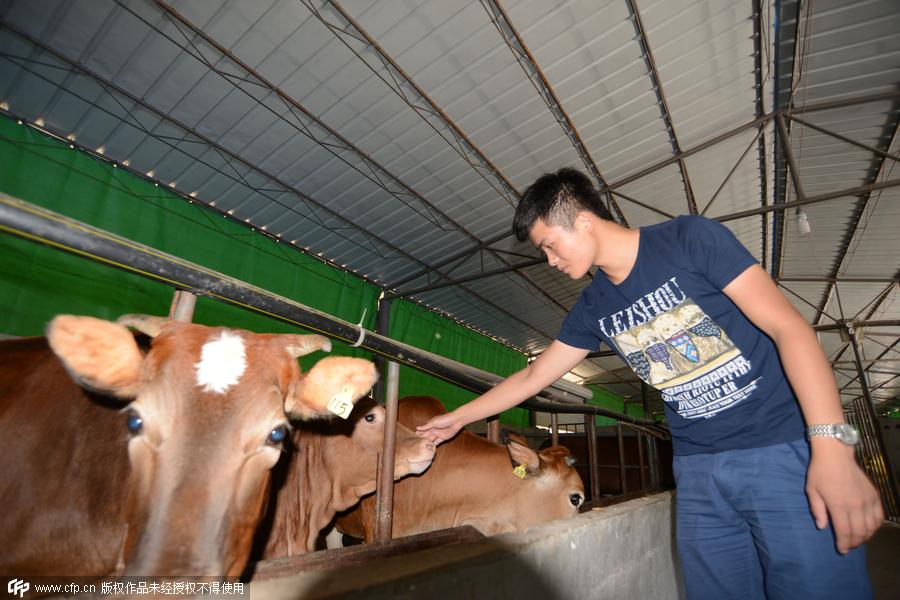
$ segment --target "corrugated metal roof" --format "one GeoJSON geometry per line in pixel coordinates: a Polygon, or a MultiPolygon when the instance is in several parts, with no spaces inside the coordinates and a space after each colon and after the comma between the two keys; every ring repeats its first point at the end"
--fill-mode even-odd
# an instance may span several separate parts
{"type": "MultiPolygon", "coordinates": [[[[798,230],[797,209],[732,218],[739,213],[798,199],[772,121],[751,124],[777,108],[784,116],[804,198],[898,178],[894,160],[872,150],[899,154],[900,4],[891,0],[721,3],[710,0],[578,0],[362,1],[284,0],[207,2],[126,0],[10,0],[0,5],[0,100],[3,110],[158,181],[312,253],[401,293],[516,265],[538,256],[534,248],[511,237],[510,223],[517,197],[538,175],[567,165],[585,170],[610,191],[630,226],[646,226],[693,210],[722,220],[782,284],[794,305],[813,324],[828,325],[835,319],[897,320],[896,293],[900,251],[898,187],[870,190],[803,206],[812,232],[798,230]],[[878,100],[819,111],[805,110],[814,104],[888,92],[878,100]],[[855,146],[819,129],[853,139],[855,146]]],[[[532,354],[548,345],[583,285],[541,265],[414,294],[414,300],[532,354]]],[[[572,371],[576,378],[601,378],[611,390],[634,397],[640,388],[609,372],[623,367],[617,358],[594,358],[572,371]]],[[[896,342],[896,328],[879,326],[863,342],[863,354],[872,360],[896,342]]],[[[898,398],[889,384],[896,363],[870,370],[880,398],[898,398]]],[[[841,351],[837,333],[819,335],[829,353],[841,351]]],[[[848,398],[860,389],[835,365],[848,398]]]]}

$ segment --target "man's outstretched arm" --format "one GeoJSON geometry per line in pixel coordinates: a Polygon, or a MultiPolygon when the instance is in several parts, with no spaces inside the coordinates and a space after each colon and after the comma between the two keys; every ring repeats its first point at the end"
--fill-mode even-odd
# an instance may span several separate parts
{"type": "Polygon", "coordinates": [[[475,421],[492,416],[510,408],[535,395],[567,373],[586,357],[590,351],[570,346],[555,339],[537,359],[523,369],[511,375],[483,395],[449,413],[437,416],[417,428],[418,434],[435,443],[443,442],[453,437],[464,426],[475,421]]]}

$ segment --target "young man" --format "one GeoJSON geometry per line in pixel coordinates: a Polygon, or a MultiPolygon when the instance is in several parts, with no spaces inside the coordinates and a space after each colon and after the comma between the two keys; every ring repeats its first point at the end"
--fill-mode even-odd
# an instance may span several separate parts
{"type": "Polygon", "coordinates": [[[839,598],[845,600],[871,597],[862,545],[884,520],[879,497],[854,460],[855,431],[843,424],[843,412],[832,373],[814,332],[748,252],[722,224],[700,217],[686,216],[632,231],[615,223],[588,179],[576,170],[564,169],[539,178],[526,192],[517,209],[513,226],[520,241],[527,237],[546,254],[549,264],[577,281],[595,267],[599,269],[567,317],[557,338],[535,361],[477,399],[418,428],[421,435],[438,443],[452,437],[466,424],[498,413],[531,397],[572,369],[603,341],[616,351],[644,381],[662,391],[675,454],[677,541],[688,597],[699,600],[734,598],[839,598]]]}

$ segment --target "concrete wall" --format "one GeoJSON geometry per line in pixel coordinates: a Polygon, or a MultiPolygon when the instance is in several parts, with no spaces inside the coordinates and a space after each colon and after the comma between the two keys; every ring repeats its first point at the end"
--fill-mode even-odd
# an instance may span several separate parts
{"type": "Polygon", "coordinates": [[[277,599],[351,598],[371,600],[489,598],[493,600],[519,600],[534,598],[544,600],[649,599],[662,600],[683,598],[674,546],[673,495],[669,492],[634,500],[551,523],[519,534],[505,534],[469,543],[436,548],[341,570],[309,572],[274,580],[250,583],[245,589],[252,599],[277,599]]]}

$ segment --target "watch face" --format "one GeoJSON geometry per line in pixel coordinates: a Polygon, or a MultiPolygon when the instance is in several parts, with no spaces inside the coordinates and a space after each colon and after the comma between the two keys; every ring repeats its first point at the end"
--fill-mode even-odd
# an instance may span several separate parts
{"type": "Polygon", "coordinates": [[[850,445],[855,445],[859,440],[859,436],[856,428],[848,424],[839,424],[835,426],[835,437],[845,444],[850,445]]]}

